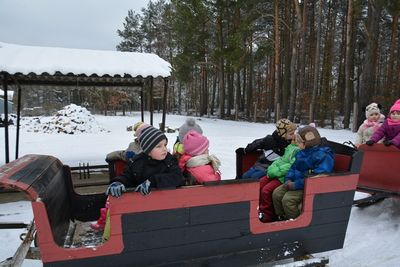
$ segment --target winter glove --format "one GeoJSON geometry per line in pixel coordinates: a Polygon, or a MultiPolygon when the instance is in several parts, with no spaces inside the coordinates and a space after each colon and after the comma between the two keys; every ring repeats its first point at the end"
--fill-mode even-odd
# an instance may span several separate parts
{"type": "Polygon", "coordinates": [[[239,148],[235,150],[236,154],[243,155],[246,153],[244,148],[239,148]]]}
{"type": "Polygon", "coordinates": [[[112,182],[108,187],[105,193],[106,195],[110,195],[110,194],[115,197],[119,197],[123,194],[121,193],[126,191],[125,187],[122,183],[118,182],[112,182]]]}
{"type": "Polygon", "coordinates": [[[289,190],[295,190],[295,183],[291,181],[287,181],[286,183],[285,181],[286,189],[289,190]]]}
{"type": "Polygon", "coordinates": [[[150,186],[151,182],[148,180],[145,181],[136,187],[135,191],[138,192],[139,192],[143,195],[148,195],[150,192],[150,186]]]}
{"type": "Polygon", "coordinates": [[[373,142],[375,141],[369,140],[365,143],[369,146],[371,146],[375,143],[373,142]]]}
{"type": "Polygon", "coordinates": [[[389,146],[393,144],[394,143],[390,140],[386,140],[383,142],[385,146],[389,146]]]}

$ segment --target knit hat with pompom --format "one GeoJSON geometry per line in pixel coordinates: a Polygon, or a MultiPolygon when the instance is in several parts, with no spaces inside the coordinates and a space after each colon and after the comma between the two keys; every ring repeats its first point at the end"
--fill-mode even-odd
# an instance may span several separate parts
{"type": "Polygon", "coordinates": [[[378,104],[376,103],[372,103],[367,106],[366,105],[365,111],[366,119],[368,119],[370,115],[376,113],[380,114],[380,108],[378,104]]]}
{"type": "Polygon", "coordinates": [[[390,113],[394,111],[400,111],[400,99],[398,99],[392,107],[391,106],[390,113]]]}
{"type": "Polygon", "coordinates": [[[293,123],[288,119],[280,119],[276,124],[276,128],[277,132],[280,137],[285,138],[286,134],[289,132],[295,131],[297,127],[298,126],[294,123],[293,123]]]}
{"type": "Polygon", "coordinates": [[[183,144],[185,153],[192,156],[195,156],[203,154],[208,150],[209,146],[209,141],[206,137],[199,133],[193,130],[190,130],[183,138],[183,144]]]}
{"type": "Polygon", "coordinates": [[[163,140],[168,140],[164,133],[157,129],[152,126],[148,126],[142,130],[138,138],[139,140],[140,147],[141,147],[144,153],[148,155],[151,151],[157,144],[163,140]]]}
{"type": "Polygon", "coordinates": [[[183,140],[183,139],[187,132],[188,132],[191,130],[193,130],[201,134],[203,133],[202,129],[196,122],[194,118],[187,118],[185,122],[182,126],[179,127],[179,140],[182,144],[183,140]]]}

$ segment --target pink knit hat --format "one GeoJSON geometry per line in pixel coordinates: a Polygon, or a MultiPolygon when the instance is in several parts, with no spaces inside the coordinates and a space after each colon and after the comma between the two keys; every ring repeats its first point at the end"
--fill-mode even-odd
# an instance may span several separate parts
{"type": "Polygon", "coordinates": [[[143,123],[139,124],[136,128],[136,129],[134,128],[135,131],[134,136],[138,137],[140,136],[142,131],[146,128],[150,127],[150,125],[146,123],[143,123]]]}
{"type": "Polygon", "coordinates": [[[193,130],[191,130],[184,136],[183,141],[183,145],[185,153],[192,156],[195,156],[203,154],[206,152],[209,146],[209,141],[206,137],[199,133],[193,130]]]}
{"type": "Polygon", "coordinates": [[[394,111],[400,111],[400,99],[398,99],[392,107],[391,106],[390,113],[394,111]]]}

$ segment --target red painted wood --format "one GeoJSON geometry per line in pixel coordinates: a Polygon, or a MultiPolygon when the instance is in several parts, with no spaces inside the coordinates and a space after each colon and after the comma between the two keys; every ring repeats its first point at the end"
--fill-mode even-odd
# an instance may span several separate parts
{"type": "Polygon", "coordinates": [[[363,151],[363,159],[360,171],[359,186],[365,187],[373,189],[400,193],[400,150],[393,146],[386,147],[382,144],[375,144],[372,146],[363,145],[359,147],[359,150],[363,151]]]}
{"type": "Polygon", "coordinates": [[[91,248],[63,248],[58,246],[54,241],[49,221],[44,203],[40,201],[32,202],[32,206],[35,218],[35,222],[37,231],[40,250],[43,263],[66,260],[79,259],[98,256],[118,254],[122,252],[124,248],[122,237],[121,215],[118,215],[111,217],[112,233],[109,240],[103,244],[99,246],[91,248]]]}

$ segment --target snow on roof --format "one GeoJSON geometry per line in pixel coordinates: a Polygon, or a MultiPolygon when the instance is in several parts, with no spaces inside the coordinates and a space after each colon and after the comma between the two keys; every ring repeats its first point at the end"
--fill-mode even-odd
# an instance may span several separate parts
{"type": "Polygon", "coordinates": [[[112,76],[130,74],[133,78],[138,76],[145,77],[151,76],[156,77],[170,77],[171,64],[154,54],[146,53],[93,50],[49,47],[29,46],[18,45],[0,42],[0,72],[4,71],[10,74],[20,73],[25,74],[34,73],[38,75],[45,73],[52,75],[58,72],[65,74],[72,73],[76,75],[84,74],[88,76],[95,74],[99,76],[108,75],[112,76]]]}

